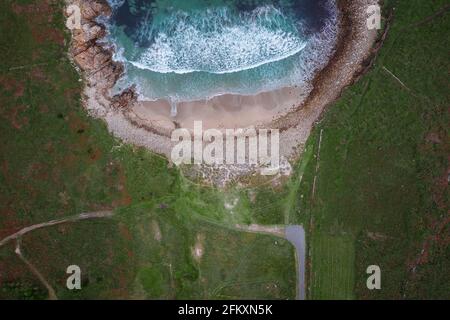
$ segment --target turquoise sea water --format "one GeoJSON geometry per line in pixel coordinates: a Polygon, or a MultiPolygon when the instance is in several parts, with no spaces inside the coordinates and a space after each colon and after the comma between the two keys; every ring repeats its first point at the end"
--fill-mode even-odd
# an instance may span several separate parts
{"type": "Polygon", "coordinates": [[[114,12],[107,22],[109,34],[108,41],[115,46],[115,59],[123,62],[126,68],[126,74],[117,84],[117,91],[136,83],[142,99],[151,100],[165,98],[175,102],[197,100],[225,93],[252,94],[287,86],[304,85],[328,60],[334,48],[337,31],[337,10],[333,0],[137,0],[108,0],[114,12]]]}

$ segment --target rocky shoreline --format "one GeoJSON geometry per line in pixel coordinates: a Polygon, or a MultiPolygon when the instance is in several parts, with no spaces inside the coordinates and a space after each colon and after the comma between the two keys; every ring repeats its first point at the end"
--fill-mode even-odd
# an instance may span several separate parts
{"type": "MultiPolygon", "coordinates": [[[[73,30],[70,54],[85,81],[84,104],[91,115],[105,120],[111,133],[125,142],[145,147],[154,152],[165,155],[169,159],[174,144],[167,135],[163,135],[150,125],[144,125],[127,110],[137,102],[137,94],[133,87],[124,91],[119,95],[111,96],[111,90],[124,71],[123,65],[113,60],[113,50],[102,41],[106,34],[106,27],[97,22],[98,17],[111,15],[111,9],[105,0],[66,0],[67,5],[77,5],[81,10],[81,30],[73,30]]],[[[289,162],[297,161],[302,152],[307,139],[315,122],[320,118],[326,107],[339,98],[343,90],[357,78],[364,68],[364,62],[372,55],[372,49],[377,38],[377,32],[367,30],[366,23],[367,15],[366,10],[369,5],[376,4],[378,0],[358,0],[352,1],[338,0],[340,15],[340,27],[338,43],[334,55],[326,67],[317,74],[313,82],[313,89],[304,103],[291,112],[274,120],[269,127],[275,129],[280,129],[280,155],[282,159],[282,169],[277,178],[291,173],[289,162]]],[[[223,186],[230,182],[250,176],[259,175],[259,167],[244,165],[223,165],[215,167],[199,166],[188,166],[189,175],[211,182],[216,185],[223,186]]]]}

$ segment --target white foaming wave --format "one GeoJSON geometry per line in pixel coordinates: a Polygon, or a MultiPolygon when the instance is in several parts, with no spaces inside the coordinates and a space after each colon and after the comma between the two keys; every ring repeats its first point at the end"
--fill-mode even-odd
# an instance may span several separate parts
{"type": "Polygon", "coordinates": [[[201,71],[220,74],[237,72],[258,67],[265,64],[281,60],[296,54],[305,48],[307,43],[299,31],[300,27],[297,22],[291,21],[280,11],[272,6],[259,7],[251,13],[240,15],[237,19],[227,8],[211,9],[192,15],[181,12],[175,14],[157,27],[158,33],[153,35],[155,28],[147,31],[148,37],[155,37],[152,44],[139,58],[129,62],[138,68],[163,73],[176,73],[181,74],[201,71]]]}
{"type": "MultiPolygon", "coordinates": [[[[168,95],[161,95],[155,92],[149,92],[147,85],[140,85],[140,79],[124,76],[119,81],[121,87],[117,87],[118,92],[123,89],[133,84],[137,86],[137,90],[140,101],[154,101],[160,99],[166,99],[176,102],[184,101],[184,102],[208,99],[225,94],[252,95],[279,89],[285,87],[301,86],[304,90],[302,91],[308,92],[312,90],[311,82],[315,75],[326,66],[335,52],[338,33],[339,32],[338,11],[336,0],[327,0],[325,7],[326,7],[330,15],[324,27],[309,39],[304,49],[297,55],[298,59],[290,74],[284,78],[270,79],[262,85],[258,87],[253,86],[250,82],[248,86],[231,87],[220,89],[218,87],[196,93],[192,92],[188,95],[179,95],[178,92],[173,92],[168,95]]],[[[119,60],[126,59],[119,53],[119,60]]],[[[291,58],[297,59],[295,56],[291,58]]]]}
{"type": "Polygon", "coordinates": [[[113,58],[113,61],[125,63],[128,62],[124,55],[125,51],[126,50],[122,47],[114,46],[113,55],[112,60],[113,58]]]}

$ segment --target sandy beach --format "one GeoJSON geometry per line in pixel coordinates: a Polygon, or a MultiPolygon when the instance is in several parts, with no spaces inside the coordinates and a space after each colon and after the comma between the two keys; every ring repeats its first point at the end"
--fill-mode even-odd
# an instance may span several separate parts
{"type": "MultiPolygon", "coordinates": [[[[369,31],[366,26],[367,14],[367,6],[376,4],[378,0],[358,0],[352,1],[338,0],[339,14],[339,34],[334,54],[324,69],[317,73],[310,85],[294,88],[285,88],[252,96],[226,95],[218,96],[208,100],[177,103],[177,115],[172,117],[170,104],[165,100],[140,102],[133,95],[124,97],[110,97],[110,90],[123,71],[120,65],[112,60],[112,52],[99,45],[95,45],[77,54],[83,46],[97,37],[101,39],[104,33],[93,20],[99,15],[109,13],[108,9],[101,0],[67,0],[82,7],[83,31],[73,34],[72,55],[86,81],[85,98],[85,106],[93,116],[102,118],[107,122],[110,132],[125,142],[145,147],[169,158],[174,144],[170,140],[170,133],[177,127],[192,128],[194,121],[203,121],[204,128],[243,128],[251,126],[274,129],[280,129],[280,154],[282,158],[294,162],[300,157],[304,146],[314,124],[328,106],[338,98],[346,86],[350,85],[363,69],[363,64],[372,54],[372,49],[378,36],[377,30],[369,31]]],[[[224,165],[223,170],[224,182],[255,173],[255,168],[239,169],[224,165]]]]}
{"type": "Polygon", "coordinates": [[[171,131],[177,127],[193,129],[194,121],[202,121],[205,129],[211,128],[224,129],[246,128],[251,126],[260,127],[268,126],[272,121],[295,109],[299,104],[307,98],[311,88],[284,88],[268,92],[264,92],[256,95],[235,95],[229,94],[217,96],[207,100],[187,102],[181,102],[177,104],[177,113],[174,117],[171,113],[171,106],[167,100],[149,101],[136,102],[130,109],[128,116],[142,126],[147,127],[151,127],[159,132],[163,135],[169,136],[171,131]]]}

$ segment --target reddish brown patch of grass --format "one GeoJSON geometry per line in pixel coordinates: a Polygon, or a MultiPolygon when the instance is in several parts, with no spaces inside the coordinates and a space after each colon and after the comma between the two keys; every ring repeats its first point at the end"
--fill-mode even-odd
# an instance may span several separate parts
{"type": "Polygon", "coordinates": [[[15,98],[18,98],[23,96],[25,88],[25,85],[21,82],[20,82],[13,78],[6,76],[2,75],[4,76],[0,76],[0,86],[4,88],[7,91],[12,91],[15,98]]]}

